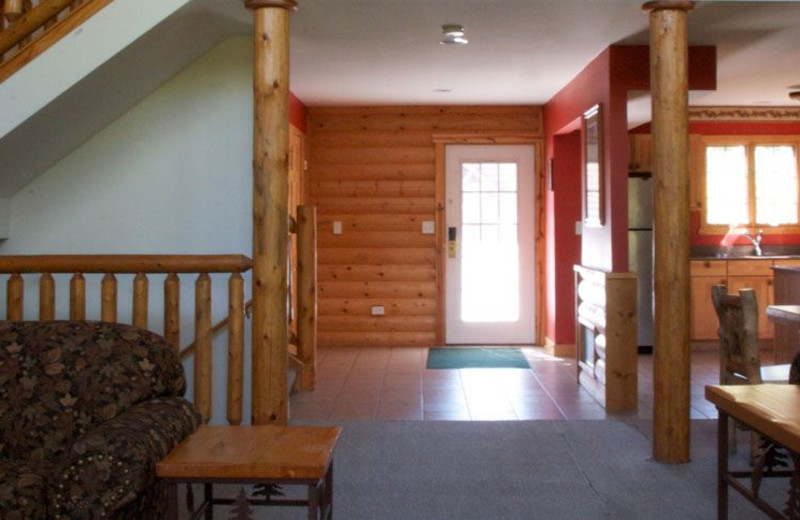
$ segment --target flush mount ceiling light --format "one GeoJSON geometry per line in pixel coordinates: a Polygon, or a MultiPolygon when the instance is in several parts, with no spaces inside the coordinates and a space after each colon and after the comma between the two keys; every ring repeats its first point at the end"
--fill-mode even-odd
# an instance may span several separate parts
{"type": "Polygon", "coordinates": [[[443,36],[439,44],[450,45],[465,45],[469,42],[465,35],[464,27],[459,24],[446,24],[442,26],[443,36]]]}
{"type": "Polygon", "coordinates": [[[793,91],[789,93],[789,95],[790,99],[800,102],[800,91],[793,91]]]}

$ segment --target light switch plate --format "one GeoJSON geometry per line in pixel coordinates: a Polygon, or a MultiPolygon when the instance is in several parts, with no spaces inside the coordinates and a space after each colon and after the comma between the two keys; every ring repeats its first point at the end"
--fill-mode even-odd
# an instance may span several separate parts
{"type": "Polygon", "coordinates": [[[385,310],[384,306],[376,305],[378,306],[372,306],[371,309],[371,315],[374,316],[381,316],[385,315],[385,310]]]}
{"type": "Polygon", "coordinates": [[[333,224],[333,230],[332,230],[334,235],[341,235],[342,233],[342,222],[340,221],[334,221],[333,224]]]}
{"type": "Polygon", "coordinates": [[[577,235],[581,235],[582,233],[582,222],[580,221],[575,221],[575,234],[577,235]]]}
{"type": "Polygon", "coordinates": [[[422,234],[430,235],[435,234],[435,222],[430,220],[427,220],[422,222],[422,234]]]}

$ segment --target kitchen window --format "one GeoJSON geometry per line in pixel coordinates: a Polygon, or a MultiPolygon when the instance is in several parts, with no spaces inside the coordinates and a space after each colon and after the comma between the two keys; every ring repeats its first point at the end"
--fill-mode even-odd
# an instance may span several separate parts
{"type": "Polygon", "coordinates": [[[751,228],[762,227],[769,233],[769,227],[783,232],[789,228],[800,229],[800,212],[798,205],[800,190],[798,186],[798,140],[789,138],[753,137],[735,137],[717,138],[705,137],[704,142],[704,165],[701,182],[704,194],[703,223],[700,231],[706,233],[726,233],[732,228],[751,228]]]}

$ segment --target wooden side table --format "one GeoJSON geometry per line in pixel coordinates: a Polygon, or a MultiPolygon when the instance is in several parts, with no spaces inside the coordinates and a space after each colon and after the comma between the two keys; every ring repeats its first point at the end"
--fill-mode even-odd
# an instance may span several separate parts
{"type": "Polygon", "coordinates": [[[717,473],[718,495],[718,520],[728,519],[728,486],[732,487],[771,518],[782,519],[800,518],[800,386],[788,384],[760,384],[756,385],[732,385],[706,386],[705,398],[716,405],[719,414],[718,433],[718,469],[717,473]],[[793,468],[785,470],[770,469],[767,460],[769,449],[758,454],[750,469],[739,471],[730,471],[728,463],[728,422],[731,418],[740,421],[773,443],[788,450],[793,468]],[[782,512],[767,502],[759,494],[761,482],[764,477],[788,477],[790,482],[787,502],[782,512]],[[749,488],[742,480],[749,481],[749,488]]]}
{"type": "Polygon", "coordinates": [[[168,519],[178,519],[178,484],[204,483],[204,501],[191,518],[199,518],[204,511],[206,520],[213,520],[213,506],[234,503],[231,499],[214,498],[212,486],[216,483],[248,484],[304,485],[308,487],[308,500],[293,500],[283,499],[249,500],[252,505],[308,506],[308,520],[332,519],[333,479],[332,453],[341,432],[340,427],[240,426],[201,426],[198,430],[182,442],[156,466],[156,474],[167,482],[169,498],[168,519]]]}

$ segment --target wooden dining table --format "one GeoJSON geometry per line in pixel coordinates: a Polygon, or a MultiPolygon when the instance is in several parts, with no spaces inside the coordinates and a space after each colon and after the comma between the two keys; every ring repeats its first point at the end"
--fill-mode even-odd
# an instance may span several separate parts
{"type": "Polygon", "coordinates": [[[766,314],[769,320],[776,325],[776,332],[773,349],[775,364],[791,363],[800,350],[800,305],[769,305],[766,309],[766,314]]]}

